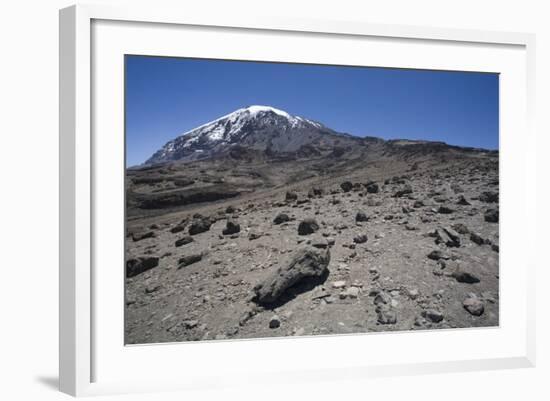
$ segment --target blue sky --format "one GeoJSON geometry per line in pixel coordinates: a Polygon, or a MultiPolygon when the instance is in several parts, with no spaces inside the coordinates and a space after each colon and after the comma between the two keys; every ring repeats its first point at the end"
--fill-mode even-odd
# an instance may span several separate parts
{"type": "Polygon", "coordinates": [[[269,105],[297,115],[318,121],[335,130],[359,136],[375,136],[387,139],[404,138],[443,141],[449,144],[498,149],[498,74],[395,69],[229,61],[137,56],[126,56],[126,122],[127,166],[133,166],[143,162],[168,141],[193,128],[240,108],[252,105],[269,105]]]}

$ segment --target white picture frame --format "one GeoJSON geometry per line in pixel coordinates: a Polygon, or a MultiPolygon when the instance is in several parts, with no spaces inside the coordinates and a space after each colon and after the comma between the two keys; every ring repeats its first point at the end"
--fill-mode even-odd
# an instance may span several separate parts
{"type": "MultiPolygon", "coordinates": [[[[102,68],[94,58],[105,39],[93,41],[94,23],[136,23],[159,27],[159,35],[171,34],[166,29],[189,26],[210,29],[229,29],[243,35],[252,35],[256,32],[326,38],[382,38],[389,41],[401,40],[448,45],[477,48],[483,53],[483,46],[514,49],[509,54],[518,62],[516,73],[525,72],[524,79],[513,81],[525,95],[516,100],[521,106],[517,116],[510,116],[510,126],[522,129],[523,146],[513,146],[517,143],[511,135],[502,138],[507,147],[516,149],[517,153],[510,162],[505,161],[503,173],[514,180],[521,180],[525,193],[509,201],[522,218],[510,219],[509,225],[534,232],[535,207],[534,203],[535,137],[532,126],[534,105],[534,60],[535,38],[531,34],[368,24],[355,21],[323,21],[286,18],[245,16],[229,20],[215,14],[204,15],[187,13],[185,7],[175,10],[155,8],[114,8],[106,6],[79,5],[60,10],[60,345],[60,390],[74,396],[145,391],[200,389],[216,386],[241,385],[226,369],[208,373],[208,368],[186,371],[185,378],[172,377],[162,380],[103,379],[96,362],[97,353],[106,352],[104,337],[97,334],[95,327],[105,315],[96,311],[94,293],[103,278],[93,273],[98,259],[93,237],[102,226],[97,221],[97,185],[98,153],[103,152],[105,142],[94,139],[94,111],[92,78],[95,68],[102,68]],[[514,163],[521,165],[520,172],[506,169],[514,163]]],[[[244,380],[269,381],[275,376],[282,381],[352,377],[358,380],[366,377],[407,374],[527,367],[535,365],[534,271],[536,262],[528,251],[530,244],[523,242],[514,252],[527,252],[521,266],[524,277],[518,281],[516,297],[521,298],[517,322],[509,319],[487,335],[487,342],[498,331],[514,330],[510,353],[500,353],[497,340],[494,350],[464,359],[418,360],[411,354],[407,362],[355,360],[345,362],[328,359],[325,365],[297,366],[295,370],[281,370],[243,369],[247,374],[244,380]]],[[[184,349],[191,358],[215,353],[237,359],[243,352],[253,354],[270,348],[279,353],[288,347],[309,352],[316,346],[335,347],[342,346],[342,336],[299,340],[298,347],[295,339],[285,339],[196,344],[184,349]]],[[[390,343],[395,339],[404,344],[410,341],[437,342],[442,334],[451,340],[463,337],[475,339],[479,333],[474,330],[457,330],[441,334],[393,333],[376,337],[346,336],[346,342],[359,346],[374,339],[390,343]]],[[[155,356],[156,348],[168,350],[164,345],[143,347],[148,359],[169,358],[164,351],[155,356]]],[[[506,183],[503,183],[503,220],[507,212],[506,183]]],[[[513,308],[504,297],[501,308],[513,308]]],[[[139,358],[139,352],[132,348],[133,358],[139,358]]],[[[504,104],[501,110],[516,113],[504,104]]],[[[127,26],[119,26],[116,30],[134,29],[127,26]]],[[[505,257],[515,259],[511,250],[505,257]]],[[[155,35],[148,35],[152,42],[154,47],[155,35]]],[[[109,28],[100,35],[111,34],[109,28]]],[[[112,37],[113,47],[119,42],[112,37]]]]}

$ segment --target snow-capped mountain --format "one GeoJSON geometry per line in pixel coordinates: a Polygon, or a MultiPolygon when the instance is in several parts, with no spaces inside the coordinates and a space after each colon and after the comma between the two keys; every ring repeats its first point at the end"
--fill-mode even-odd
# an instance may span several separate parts
{"type": "Polygon", "coordinates": [[[144,164],[154,164],[180,160],[193,160],[201,158],[206,158],[226,153],[237,147],[269,154],[286,154],[300,152],[315,152],[319,149],[333,148],[339,145],[344,145],[356,138],[332,130],[319,123],[272,107],[255,105],[237,110],[229,114],[191,130],[168,142],[148,159],[144,164]]]}

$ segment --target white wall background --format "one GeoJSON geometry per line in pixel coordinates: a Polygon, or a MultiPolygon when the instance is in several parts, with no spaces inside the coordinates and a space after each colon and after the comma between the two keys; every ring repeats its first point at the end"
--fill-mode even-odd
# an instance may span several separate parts
{"type": "MultiPolygon", "coordinates": [[[[0,42],[0,310],[0,399],[53,400],[68,398],[57,391],[58,191],[58,9],[74,3],[62,0],[3,1],[1,3],[0,42]]],[[[347,20],[351,19],[371,22],[528,32],[537,33],[537,104],[539,217],[537,232],[524,233],[538,243],[537,291],[538,367],[532,369],[377,379],[360,382],[339,382],[281,388],[276,382],[269,388],[240,391],[187,395],[189,399],[266,400],[299,399],[406,399],[441,400],[485,399],[498,400],[519,399],[538,400],[549,399],[550,357],[549,291],[550,267],[546,253],[550,236],[546,228],[550,222],[547,213],[549,192],[546,186],[550,169],[547,153],[550,146],[548,114],[550,103],[550,31],[548,2],[543,0],[502,1],[492,0],[364,0],[360,1],[282,0],[270,1],[224,0],[178,1],[157,0],[147,2],[159,7],[188,4],[189,9],[211,10],[228,15],[245,13],[347,20]]],[[[137,400],[180,399],[185,395],[175,393],[159,395],[123,396],[115,398],[137,400]]],[[[129,0],[94,1],[116,5],[136,3],[129,0]]]]}

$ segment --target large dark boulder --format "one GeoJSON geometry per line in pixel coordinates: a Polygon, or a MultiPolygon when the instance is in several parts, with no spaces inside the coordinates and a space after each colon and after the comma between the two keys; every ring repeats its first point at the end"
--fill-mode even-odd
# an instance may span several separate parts
{"type": "Polygon", "coordinates": [[[450,208],[450,207],[443,205],[437,209],[437,211],[438,213],[443,214],[450,214],[454,212],[454,209],[450,208]]]}
{"type": "Polygon", "coordinates": [[[370,182],[366,184],[366,189],[367,193],[378,193],[379,191],[379,185],[375,182],[370,182]]]}
{"type": "Polygon", "coordinates": [[[155,256],[141,256],[143,257],[134,258],[127,260],[126,265],[126,277],[130,278],[142,273],[153,268],[158,266],[159,262],[159,258],[155,256]]]}
{"type": "Polygon", "coordinates": [[[458,282],[472,284],[479,283],[480,281],[479,277],[478,277],[473,273],[468,271],[463,268],[457,268],[452,274],[452,275],[458,282]]]}
{"type": "Polygon", "coordinates": [[[323,250],[311,247],[305,247],[299,249],[286,264],[280,266],[261,282],[254,287],[255,297],[256,302],[262,304],[268,304],[276,302],[283,294],[289,288],[305,280],[312,279],[320,279],[328,274],[328,265],[330,261],[330,253],[329,249],[323,250]]]}
{"type": "Polygon", "coordinates": [[[396,191],[393,195],[393,197],[397,198],[402,197],[405,195],[411,194],[413,192],[412,188],[408,183],[401,188],[396,191]]]}
{"type": "Polygon", "coordinates": [[[489,191],[485,191],[479,196],[479,200],[486,203],[495,203],[499,202],[499,194],[496,192],[489,191]]]}
{"type": "Polygon", "coordinates": [[[210,219],[203,217],[197,217],[199,218],[195,218],[189,227],[189,233],[190,235],[194,235],[208,231],[210,228],[212,223],[211,223],[210,219]]]}
{"type": "Polygon", "coordinates": [[[285,201],[294,201],[298,199],[298,195],[294,192],[292,191],[287,191],[285,197],[285,201]]]}
{"type": "Polygon", "coordinates": [[[156,233],[153,231],[149,231],[145,232],[133,233],[132,236],[133,241],[136,242],[143,240],[143,239],[152,238],[156,237],[156,233]]]}
{"type": "Polygon", "coordinates": [[[461,194],[457,202],[458,205],[471,205],[469,201],[462,195],[461,194]]]}
{"type": "Polygon", "coordinates": [[[349,181],[344,181],[346,182],[341,183],[340,187],[344,192],[348,192],[352,190],[353,188],[353,183],[349,181]]]}
{"type": "Polygon", "coordinates": [[[273,221],[273,223],[277,225],[286,222],[290,221],[290,217],[287,214],[283,213],[279,213],[275,218],[273,221]]]}
{"type": "Polygon", "coordinates": [[[307,235],[311,234],[315,232],[319,229],[319,226],[314,218],[307,218],[300,222],[300,223],[298,227],[298,234],[301,235],[307,235]]]}
{"type": "Polygon", "coordinates": [[[361,211],[357,213],[355,218],[356,222],[364,222],[368,221],[368,216],[363,212],[361,211]]]}
{"type": "Polygon", "coordinates": [[[223,229],[222,234],[224,235],[228,235],[235,234],[239,232],[240,232],[240,225],[230,220],[228,221],[227,221],[225,229],[223,229]]]}
{"type": "Polygon", "coordinates": [[[193,237],[189,236],[185,236],[175,241],[175,246],[178,247],[188,244],[194,241],[193,237]]]}
{"type": "Polygon", "coordinates": [[[436,230],[436,238],[435,240],[436,244],[442,243],[449,247],[460,247],[461,243],[460,237],[458,233],[450,227],[444,227],[436,230]]]}
{"type": "Polygon", "coordinates": [[[308,197],[310,198],[319,197],[323,195],[323,189],[318,187],[312,187],[308,192],[308,197]]]}
{"type": "Polygon", "coordinates": [[[491,209],[487,211],[486,211],[484,215],[484,219],[486,222],[497,223],[499,222],[499,211],[495,209],[491,209]]]}
{"type": "Polygon", "coordinates": [[[185,256],[181,257],[178,261],[178,269],[180,269],[189,265],[193,264],[202,260],[202,254],[192,254],[185,256]]]}

